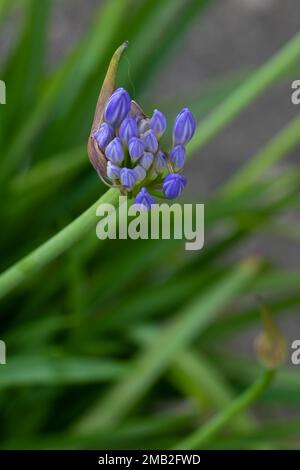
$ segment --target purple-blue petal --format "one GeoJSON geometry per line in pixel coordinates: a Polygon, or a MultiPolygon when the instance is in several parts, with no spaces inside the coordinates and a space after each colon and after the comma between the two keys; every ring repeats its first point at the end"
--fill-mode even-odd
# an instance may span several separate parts
{"type": "Polygon", "coordinates": [[[107,174],[108,178],[113,179],[111,180],[118,179],[120,176],[120,167],[114,164],[110,161],[108,161],[107,166],[107,174]]]}
{"type": "Polygon", "coordinates": [[[195,132],[196,126],[195,118],[188,108],[183,108],[176,118],[173,129],[173,142],[175,146],[179,144],[184,145],[191,140],[195,132]]]}
{"type": "Polygon", "coordinates": [[[166,130],[167,123],[165,115],[160,111],[156,109],[155,109],[153,113],[153,115],[150,121],[150,127],[159,139],[166,130]]]}
{"type": "Polygon", "coordinates": [[[131,106],[131,100],[129,95],[127,91],[122,88],[118,88],[111,96],[106,106],[104,114],[104,120],[113,126],[118,126],[127,115],[129,113],[131,106]]]}
{"type": "Polygon", "coordinates": [[[173,173],[175,174],[169,174],[165,179],[163,185],[163,192],[165,196],[169,199],[174,199],[178,197],[182,192],[187,183],[187,180],[185,176],[178,174],[173,173]]]}
{"type": "Polygon", "coordinates": [[[129,153],[132,160],[134,162],[141,158],[144,152],[144,144],[142,140],[136,137],[133,137],[129,140],[128,145],[129,153]]]}
{"type": "Polygon", "coordinates": [[[180,145],[177,145],[171,150],[170,155],[170,159],[173,165],[175,170],[179,170],[183,168],[185,164],[186,152],[184,146],[180,145]]]}
{"type": "Polygon", "coordinates": [[[134,171],[136,175],[137,179],[136,181],[139,182],[143,181],[145,179],[146,175],[146,171],[141,165],[137,165],[134,169],[134,171]]]}
{"type": "Polygon", "coordinates": [[[155,134],[152,130],[148,130],[142,137],[144,144],[146,150],[152,152],[152,153],[156,153],[158,149],[158,142],[155,134]]]}
{"type": "Polygon", "coordinates": [[[133,137],[137,137],[138,135],[138,128],[136,118],[133,116],[127,116],[122,122],[119,129],[119,136],[121,140],[125,143],[129,143],[127,142],[133,137]]]}
{"type": "Polygon", "coordinates": [[[155,169],[157,173],[162,173],[165,169],[167,166],[167,164],[165,156],[163,152],[159,151],[155,158],[155,169]]]}
{"type": "Polygon", "coordinates": [[[105,148],[111,141],[114,137],[114,130],[112,126],[104,122],[105,123],[102,123],[99,129],[94,133],[94,137],[96,140],[99,146],[103,151],[105,148]]]}
{"type": "Polygon", "coordinates": [[[149,210],[151,209],[152,204],[156,203],[155,202],[154,198],[151,196],[145,187],[143,187],[137,195],[134,202],[135,202],[135,204],[139,206],[140,209],[149,210]]]}
{"type": "Polygon", "coordinates": [[[154,158],[153,154],[149,152],[144,152],[144,153],[140,160],[140,164],[147,170],[150,168],[153,162],[154,158]]]}
{"type": "Polygon", "coordinates": [[[122,185],[126,188],[130,190],[133,188],[137,180],[137,177],[135,172],[133,169],[123,168],[122,168],[120,172],[120,180],[122,185]]]}
{"type": "Polygon", "coordinates": [[[106,157],[112,162],[115,163],[120,163],[123,161],[124,157],[124,153],[122,144],[121,140],[117,137],[116,137],[109,143],[105,150],[106,157]]]}

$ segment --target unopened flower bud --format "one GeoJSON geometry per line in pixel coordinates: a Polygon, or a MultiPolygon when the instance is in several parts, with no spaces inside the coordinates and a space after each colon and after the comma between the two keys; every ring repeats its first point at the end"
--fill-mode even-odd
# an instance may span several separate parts
{"type": "Polygon", "coordinates": [[[94,133],[94,137],[96,140],[99,146],[103,151],[105,148],[111,141],[114,137],[114,130],[112,126],[104,122],[105,123],[102,123],[99,129],[94,133]]]}
{"type": "Polygon", "coordinates": [[[134,186],[137,180],[137,177],[135,172],[133,169],[123,168],[122,168],[120,172],[120,179],[121,183],[126,189],[131,190],[134,186]]]}
{"type": "Polygon", "coordinates": [[[143,155],[140,160],[140,164],[147,170],[150,168],[153,162],[154,158],[153,154],[149,152],[144,152],[143,155]]]}
{"type": "Polygon", "coordinates": [[[127,91],[122,88],[118,88],[111,96],[106,106],[104,114],[104,120],[113,126],[118,126],[128,114],[130,110],[131,106],[131,100],[129,95],[127,91]]]}
{"type": "Polygon", "coordinates": [[[145,149],[153,153],[156,153],[158,149],[158,142],[156,137],[153,131],[151,129],[144,134],[142,138],[144,143],[145,149]]]}
{"type": "Polygon", "coordinates": [[[194,117],[188,108],[183,108],[176,118],[175,121],[173,131],[173,141],[174,145],[180,144],[184,145],[190,141],[194,134],[196,126],[196,123],[194,117]]]}
{"type": "Polygon", "coordinates": [[[149,193],[145,187],[143,187],[137,195],[134,202],[135,202],[136,205],[138,205],[140,210],[150,210],[152,205],[155,202],[154,199],[149,193]]]}
{"type": "Polygon", "coordinates": [[[179,170],[183,168],[185,164],[186,153],[185,150],[184,146],[180,145],[177,145],[171,150],[170,155],[170,159],[172,163],[175,170],[179,170]]]}
{"type": "Polygon", "coordinates": [[[153,113],[153,115],[150,121],[150,127],[156,135],[158,139],[162,136],[166,129],[167,124],[165,115],[160,111],[156,109],[155,109],[153,113]]]}
{"type": "Polygon", "coordinates": [[[136,118],[132,116],[127,116],[122,122],[119,129],[119,136],[121,140],[125,143],[128,143],[131,138],[133,137],[137,137],[138,135],[138,129],[137,125],[136,118]]]}
{"type": "Polygon", "coordinates": [[[137,161],[140,157],[141,158],[144,152],[144,145],[142,140],[136,137],[132,137],[129,141],[128,146],[130,156],[133,162],[137,161]]]}
{"type": "Polygon", "coordinates": [[[169,174],[165,179],[163,185],[163,192],[166,197],[170,199],[174,199],[178,197],[182,192],[187,183],[187,180],[185,176],[179,174],[173,173],[175,174],[169,174]]]}
{"type": "Polygon", "coordinates": [[[123,161],[124,157],[124,153],[122,144],[121,140],[117,137],[110,142],[106,148],[105,152],[106,156],[111,162],[116,163],[120,163],[123,161]]]}
{"type": "Polygon", "coordinates": [[[108,161],[107,166],[107,176],[112,180],[119,179],[120,175],[120,167],[114,164],[110,161],[108,161]]]}

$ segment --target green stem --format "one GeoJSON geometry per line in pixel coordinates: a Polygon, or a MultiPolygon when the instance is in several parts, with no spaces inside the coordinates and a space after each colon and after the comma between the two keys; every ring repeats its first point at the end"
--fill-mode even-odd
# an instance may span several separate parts
{"type": "Polygon", "coordinates": [[[214,417],[205,425],[185,439],[176,445],[175,449],[181,450],[182,449],[187,450],[203,448],[205,446],[235,417],[240,413],[247,408],[260,397],[269,386],[275,374],[276,370],[274,369],[265,369],[263,375],[250,387],[226,408],[214,417]]]}
{"type": "MultiPolygon", "coordinates": [[[[228,99],[217,109],[210,116],[203,124],[188,147],[188,154],[190,155],[201,148],[210,140],[244,108],[270,85],[298,59],[300,52],[300,32],[273,58],[264,65],[234,92],[230,95],[228,99]]],[[[59,233],[5,272],[0,277],[0,298],[7,294],[24,281],[32,274],[65,251],[84,235],[94,222],[94,215],[95,207],[101,202],[114,202],[117,195],[116,192],[109,190],[101,199],[77,219],[59,233]]]]}
{"type": "Polygon", "coordinates": [[[96,209],[99,204],[109,203],[117,207],[119,199],[119,191],[114,189],[110,189],[95,203],[87,210],[71,223],[57,234],[3,273],[0,277],[0,298],[4,297],[5,295],[27,279],[32,274],[70,248],[86,233],[90,230],[96,227],[96,209]]]}

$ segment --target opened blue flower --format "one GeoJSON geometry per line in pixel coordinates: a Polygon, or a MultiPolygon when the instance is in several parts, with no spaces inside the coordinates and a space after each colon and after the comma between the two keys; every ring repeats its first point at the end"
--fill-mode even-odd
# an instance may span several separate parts
{"type": "Polygon", "coordinates": [[[187,180],[185,176],[178,174],[174,173],[170,173],[165,179],[163,185],[163,192],[165,196],[169,199],[174,199],[178,197],[179,197],[187,183],[187,180]]]}
{"type": "Polygon", "coordinates": [[[184,146],[180,145],[177,145],[171,150],[170,155],[170,159],[172,163],[175,170],[180,170],[184,167],[185,163],[186,153],[184,146]]]}
{"type": "Polygon", "coordinates": [[[131,159],[134,162],[141,158],[144,152],[144,144],[141,138],[133,137],[129,140],[128,144],[128,148],[131,159]]]}
{"type": "Polygon", "coordinates": [[[150,210],[152,205],[155,201],[153,197],[149,194],[148,190],[144,187],[143,186],[137,195],[134,202],[136,206],[137,205],[138,205],[140,210],[150,210]]]}
{"type": "Polygon", "coordinates": [[[173,141],[174,145],[180,144],[184,145],[190,141],[193,136],[195,132],[196,126],[195,120],[192,114],[188,108],[183,108],[176,118],[173,129],[173,141]]]}
{"type": "Polygon", "coordinates": [[[111,141],[114,137],[114,128],[110,125],[105,122],[103,123],[102,123],[99,129],[94,134],[94,136],[99,146],[103,151],[105,148],[111,141]]]}
{"type": "Polygon", "coordinates": [[[153,115],[150,121],[150,127],[159,139],[162,136],[166,129],[167,125],[167,123],[165,115],[160,111],[156,109],[155,109],[153,113],[153,115]]]}
{"type": "Polygon", "coordinates": [[[120,180],[122,185],[126,188],[130,190],[132,190],[137,180],[137,176],[134,170],[133,169],[123,168],[122,168],[120,172],[120,180]]]}
{"type": "Polygon", "coordinates": [[[131,138],[139,136],[138,135],[138,128],[136,118],[133,116],[127,116],[122,122],[119,129],[119,133],[118,134],[123,143],[128,143],[131,138]]]}
{"type": "Polygon", "coordinates": [[[117,137],[110,142],[106,148],[105,153],[105,154],[108,159],[109,160],[114,163],[121,163],[124,159],[124,153],[122,144],[121,140],[117,137]]]}
{"type": "Polygon", "coordinates": [[[122,120],[126,117],[130,110],[131,106],[131,100],[129,95],[127,91],[122,88],[118,88],[112,95],[109,100],[105,109],[104,116],[105,121],[113,126],[117,126],[121,124],[122,120]]]}

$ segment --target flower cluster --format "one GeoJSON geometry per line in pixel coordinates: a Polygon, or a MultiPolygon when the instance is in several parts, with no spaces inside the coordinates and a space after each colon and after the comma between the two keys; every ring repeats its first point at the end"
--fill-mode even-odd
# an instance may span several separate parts
{"type": "Polygon", "coordinates": [[[127,193],[136,198],[134,202],[149,210],[155,199],[150,193],[158,193],[169,199],[177,198],[183,190],[187,183],[186,177],[181,174],[184,167],[186,158],[185,145],[190,141],[194,134],[196,125],[194,117],[188,108],[183,108],[176,118],[173,128],[173,145],[170,152],[164,152],[160,147],[160,140],[166,130],[167,124],[165,115],[160,111],[155,109],[151,118],[147,117],[135,102],[131,100],[127,90],[119,87],[111,96],[104,111],[103,121],[99,128],[93,132],[92,136],[106,160],[106,176],[112,186],[118,187],[123,194],[127,193]]]}

